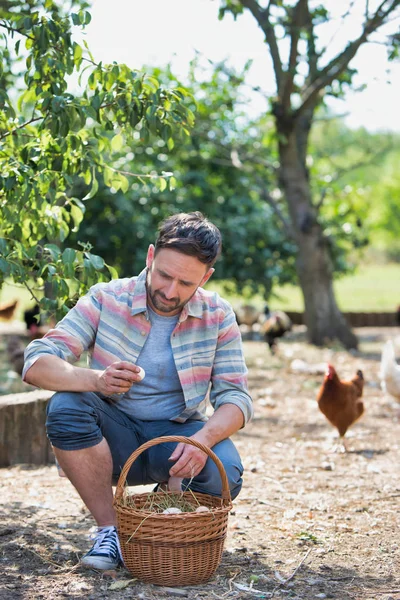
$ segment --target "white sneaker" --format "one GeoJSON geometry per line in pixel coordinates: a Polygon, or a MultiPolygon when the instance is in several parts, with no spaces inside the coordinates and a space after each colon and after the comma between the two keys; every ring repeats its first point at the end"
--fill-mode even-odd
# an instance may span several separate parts
{"type": "Polygon", "coordinates": [[[95,539],[93,547],[89,551],[88,553],[81,558],[81,563],[86,566],[101,570],[114,569],[123,564],[117,530],[115,526],[97,528],[97,532],[91,537],[95,539]]]}

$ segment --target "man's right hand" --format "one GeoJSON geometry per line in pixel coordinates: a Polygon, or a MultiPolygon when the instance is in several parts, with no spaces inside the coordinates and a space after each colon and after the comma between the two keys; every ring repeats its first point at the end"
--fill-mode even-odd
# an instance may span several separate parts
{"type": "Polygon", "coordinates": [[[115,394],[122,394],[127,392],[131,388],[132,384],[141,381],[143,377],[139,366],[125,361],[118,361],[113,363],[100,373],[97,384],[97,392],[101,393],[107,396],[115,394]]]}

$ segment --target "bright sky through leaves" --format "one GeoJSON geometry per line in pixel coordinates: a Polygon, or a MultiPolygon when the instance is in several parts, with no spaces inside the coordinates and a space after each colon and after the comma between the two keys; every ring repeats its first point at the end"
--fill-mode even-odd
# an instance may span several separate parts
{"type": "MultiPolygon", "coordinates": [[[[217,17],[219,4],[217,0],[114,0],[94,0],[91,10],[92,21],[86,30],[86,38],[96,60],[126,62],[130,67],[141,68],[145,63],[161,67],[171,60],[175,74],[183,78],[187,72],[187,66],[196,49],[212,61],[226,60],[235,67],[242,67],[250,57],[254,61],[248,82],[254,86],[259,86],[268,93],[272,93],[274,88],[269,56],[261,31],[248,11],[235,22],[229,14],[220,22],[217,17]]],[[[390,65],[391,75],[387,73],[386,49],[382,46],[375,44],[361,48],[351,65],[359,69],[356,85],[367,84],[367,88],[361,92],[348,92],[345,101],[330,101],[331,108],[340,114],[348,113],[347,124],[352,127],[364,126],[370,130],[399,130],[398,101],[400,97],[400,62],[390,65]]],[[[350,35],[352,39],[356,34],[356,19],[346,28],[339,26],[337,20],[327,31],[327,39],[334,38],[332,44],[344,45],[350,35]]],[[[334,2],[331,9],[343,12],[347,2],[334,2]]],[[[254,99],[252,105],[255,111],[263,110],[265,106],[259,99],[254,99]]]]}

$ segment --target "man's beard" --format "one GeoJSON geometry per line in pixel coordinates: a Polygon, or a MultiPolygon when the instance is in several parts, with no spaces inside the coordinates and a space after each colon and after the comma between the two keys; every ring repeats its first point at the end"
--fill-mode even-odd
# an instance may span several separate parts
{"type": "Polygon", "coordinates": [[[157,291],[153,292],[151,286],[147,285],[147,292],[152,304],[155,308],[161,312],[168,313],[175,311],[179,309],[182,309],[185,303],[180,303],[179,298],[175,298],[168,300],[161,292],[157,291]]]}

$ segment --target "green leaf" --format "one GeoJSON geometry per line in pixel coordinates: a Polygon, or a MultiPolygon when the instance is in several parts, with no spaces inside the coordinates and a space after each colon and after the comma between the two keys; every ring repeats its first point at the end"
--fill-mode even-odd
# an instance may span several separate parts
{"type": "Polygon", "coordinates": [[[104,259],[101,257],[88,252],[85,254],[96,271],[102,270],[104,268],[105,264],[104,259]]]}
{"type": "Polygon", "coordinates": [[[119,175],[119,182],[120,188],[123,193],[126,193],[129,189],[129,180],[124,175],[120,174],[119,175]]]}
{"type": "Polygon", "coordinates": [[[51,258],[55,261],[57,260],[61,253],[61,251],[59,247],[54,244],[45,244],[44,249],[50,254],[51,258]]]}
{"type": "Polygon", "coordinates": [[[79,207],[75,205],[72,205],[70,210],[71,212],[71,216],[74,222],[74,226],[72,230],[74,232],[78,231],[79,227],[79,226],[83,220],[84,216],[84,211],[79,207]]]}
{"type": "Polygon", "coordinates": [[[73,46],[74,48],[74,61],[78,68],[82,61],[82,49],[80,45],[76,43],[75,42],[73,46]]]}
{"type": "Polygon", "coordinates": [[[55,300],[45,297],[46,298],[42,298],[40,304],[43,309],[43,310],[52,312],[52,311],[56,310],[58,305],[57,300],[55,300]]]}
{"type": "Polygon", "coordinates": [[[160,85],[158,81],[155,77],[146,75],[144,83],[146,85],[145,86],[149,88],[154,92],[156,92],[158,89],[160,85]]]}
{"type": "Polygon", "coordinates": [[[93,169],[92,181],[92,185],[91,189],[88,193],[82,200],[83,201],[89,200],[95,196],[98,190],[98,183],[95,172],[93,169]]]}
{"type": "Polygon", "coordinates": [[[0,257],[0,271],[5,275],[3,276],[8,276],[10,272],[10,265],[5,259],[0,257]]]}
{"type": "Polygon", "coordinates": [[[117,152],[121,150],[122,149],[124,140],[122,135],[119,133],[113,137],[111,141],[111,147],[113,151],[117,152]]]}
{"type": "Polygon", "coordinates": [[[70,248],[66,248],[63,252],[62,255],[62,260],[64,264],[73,263],[76,257],[76,252],[74,249],[70,248]]]}
{"type": "Polygon", "coordinates": [[[95,275],[95,269],[91,261],[87,258],[85,258],[83,262],[83,265],[84,275],[87,280],[93,279],[95,275]]]}
{"type": "Polygon", "coordinates": [[[8,245],[5,239],[4,238],[0,238],[0,253],[5,254],[8,252],[8,245]]]}
{"type": "Polygon", "coordinates": [[[113,267],[107,264],[105,264],[106,268],[107,268],[111,275],[112,279],[118,279],[119,276],[117,270],[113,267]]]}
{"type": "Polygon", "coordinates": [[[59,224],[59,238],[60,242],[64,242],[67,237],[68,237],[70,230],[66,222],[64,221],[60,221],[59,224]]]}
{"type": "Polygon", "coordinates": [[[59,279],[55,282],[57,286],[57,296],[63,298],[68,298],[69,296],[69,287],[67,281],[63,278],[57,278],[59,279]]]}

